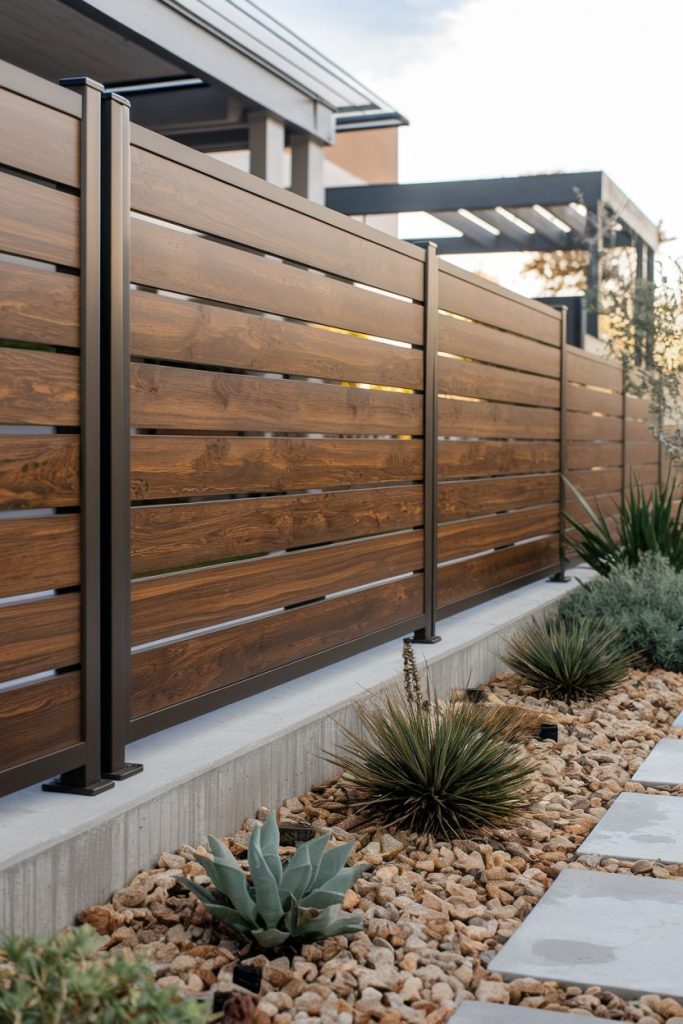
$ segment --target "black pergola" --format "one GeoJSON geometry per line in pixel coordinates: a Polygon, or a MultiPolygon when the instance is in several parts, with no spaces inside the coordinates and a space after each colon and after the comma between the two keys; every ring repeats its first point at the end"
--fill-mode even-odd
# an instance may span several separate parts
{"type": "MultiPolygon", "coordinates": [[[[520,251],[529,252],[585,249],[590,253],[589,287],[597,289],[601,250],[612,247],[634,247],[637,252],[638,275],[652,279],[654,271],[654,254],[659,243],[659,229],[627,197],[603,171],[550,174],[492,179],[340,187],[326,190],[327,206],[349,215],[396,214],[406,212],[427,212],[457,231],[457,235],[409,239],[416,244],[436,243],[440,254],[477,254],[520,251]]],[[[597,314],[589,314],[588,329],[594,334],[597,330],[597,314]]]]}

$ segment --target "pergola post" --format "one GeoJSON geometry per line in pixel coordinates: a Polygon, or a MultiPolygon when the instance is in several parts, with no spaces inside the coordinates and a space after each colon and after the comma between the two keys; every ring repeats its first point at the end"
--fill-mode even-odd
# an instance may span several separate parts
{"type": "Polygon", "coordinates": [[[278,118],[265,112],[257,111],[249,114],[249,130],[250,172],[255,175],[273,184],[284,187],[285,183],[285,165],[284,160],[285,138],[285,129],[284,122],[278,118]]]}
{"type": "Polygon", "coordinates": [[[589,212],[589,221],[594,231],[593,243],[589,247],[589,262],[587,270],[587,288],[588,304],[586,320],[587,333],[595,337],[599,336],[598,331],[601,290],[601,265],[604,241],[603,234],[603,214],[602,201],[598,199],[589,212]]]}
{"type": "Polygon", "coordinates": [[[317,203],[323,203],[325,194],[323,177],[324,157],[323,147],[318,141],[307,135],[294,135],[291,140],[292,172],[291,191],[317,203]]]}

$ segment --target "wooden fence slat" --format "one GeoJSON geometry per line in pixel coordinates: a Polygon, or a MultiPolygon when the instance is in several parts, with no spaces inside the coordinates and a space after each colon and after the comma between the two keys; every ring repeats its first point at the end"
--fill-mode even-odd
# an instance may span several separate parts
{"type": "Polygon", "coordinates": [[[533,506],[559,503],[559,478],[557,474],[528,476],[494,477],[487,479],[467,480],[451,483],[439,483],[439,520],[443,522],[533,506]]]}
{"type": "Polygon", "coordinates": [[[0,346],[0,422],[6,424],[28,425],[78,426],[80,420],[80,362],[79,357],[0,346]]]}
{"type": "Polygon", "coordinates": [[[559,379],[560,369],[560,354],[557,348],[509,333],[501,328],[494,328],[443,314],[438,319],[438,348],[442,352],[559,379]]]}
{"type": "Polygon", "coordinates": [[[568,441],[621,441],[623,430],[622,422],[620,418],[609,416],[595,416],[583,413],[570,411],[567,415],[568,441]]]}
{"type": "Polygon", "coordinates": [[[69,507],[79,504],[79,454],[80,444],[78,436],[65,434],[61,435],[0,435],[0,510],[27,508],[69,507]]]}
{"type": "Polygon", "coordinates": [[[0,599],[44,590],[76,586],[79,582],[80,564],[80,521],[78,515],[67,514],[15,519],[0,519],[0,599]]]}
{"type": "Polygon", "coordinates": [[[524,578],[537,572],[553,568],[559,560],[558,539],[554,536],[514,546],[439,568],[439,607],[444,607],[454,602],[464,600],[496,587],[517,581],[522,582],[524,578]]]}
{"type": "Polygon", "coordinates": [[[589,441],[569,441],[567,446],[568,452],[568,470],[590,469],[592,467],[608,467],[621,466],[623,460],[622,445],[617,443],[593,443],[589,441]]]}
{"type": "Polygon", "coordinates": [[[558,410],[490,402],[481,402],[443,398],[439,399],[439,435],[445,436],[535,439],[558,439],[560,435],[560,416],[558,410]]]}
{"type": "Polygon", "coordinates": [[[623,377],[621,367],[602,358],[579,350],[570,348],[567,352],[568,370],[568,380],[573,383],[606,388],[620,394],[622,389],[623,377]]]}
{"type": "Polygon", "coordinates": [[[507,441],[441,441],[439,445],[439,479],[520,474],[557,472],[559,468],[559,443],[554,441],[527,441],[513,444],[507,441]]]}
{"type": "Polygon", "coordinates": [[[73,348],[79,347],[79,277],[69,273],[58,273],[41,268],[17,265],[4,261],[0,278],[0,339],[6,340],[38,343],[73,348]]]}
{"type": "Polygon", "coordinates": [[[557,312],[539,303],[524,299],[484,280],[456,269],[446,269],[442,266],[439,276],[439,304],[441,309],[492,326],[501,327],[508,331],[549,344],[559,346],[561,333],[561,317],[557,312]]]}
{"type": "Polygon", "coordinates": [[[438,362],[438,389],[441,395],[461,396],[538,407],[559,408],[559,381],[539,376],[461,359],[440,356],[438,362]]]}
{"type": "Polygon", "coordinates": [[[74,666],[80,662],[80,596],[74,592],[63,595],[0,605],[0,682],[6,681],[57,668],[74,666]]]}
{"type": "Polygon", "coordinates": [[[498,514],[482,518],[469,519],[456,523],[441,525],[438,532],[438,543],[439,561],[444,562],[480,552],[490,548],[501,547],[514,542],[530,539],[548,533],[557,533],[559,528],[559,511],[557,506],[546,506],[537,508],[498,514]]]}
{"type": "Polygon", "coordinates": [[[621,395],[617,393],[588,387],[570,384],[567,390],[567,408],[574,412],[590,413],[597,412],[607,416],[621,417],[623,401],[621,395]]]}
{"type": "Polygon", "coordinates": [[[2,127],[3,148],[2,161],[4,165],[66,185],[78,187],[80,172],[80,121],[76,118],[6,89],[0,89],[0,123],[2,127]]]}
{"type": "Polygon", "coordinates": [[[3,739],[0,749],[0,771],[5,770],[76,744],[81,741],[81,681],[79,672],[70,672],[46,679],[21,684],[0,690],[0,729],[3,739]]]}
{"type": "Polygon", "coordinates": [[[80,258],[79,201],[77,197],[37,183],[8,174],[0,172],[0,251],[73,268],[79,267],[80,258]]]}

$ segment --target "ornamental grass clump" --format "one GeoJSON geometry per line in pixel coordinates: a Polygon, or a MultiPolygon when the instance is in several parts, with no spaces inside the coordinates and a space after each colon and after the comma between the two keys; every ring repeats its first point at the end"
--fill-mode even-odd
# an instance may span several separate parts
{"type": "Polygon", "coordinates": [[[343,843],[328,850],[329,834],[325,833],[301,845],[283,866],[279,852],[280,836],[275,814],[271,812],[263,825],[256,825],[251,834],[248,849],[249,883],[242,867],[226,846],[213,836],[208,837],[212,856],[196,856],[214,886],[213,891],[186,878],[180,879],[201,901],[214,917],[244,937],[253,939],[261,948],[272,948],[300,942],[313,942],[332,936],[359,931],[362,927],[362,915],[343,912],[341,905],[347,891],[370,865],[363,863],[350,867],[345,866],[354,842],[343,843]]]}
{"type": "Polygon", "coordinates": [[[533,768],[521,747],[513,742],[520,729],[520,714],[516,708],[459,702],[446,705],[412,699],[401,691],[357,708],[361,729],[357,732],[342,728],[344,738],[337,752],[325,754],[327,760],[342,770],[350,808],[360,825],[418,833],[440,839],[450,839],[508,824],[528,806],[527,784],[533,768]]]}
{"type": "Polygon", "coordinates": [[[645,553],[656,553],[666,558],[677,571],[683,571],[683,504],[676,504],[676,481],[667,480],[647,494],[640,483],[631,486],[615,507],[613,516],[606,517],[602,511],[594,509],[569,481],[564,482],[574,493],[588,518],[584,523],[565,512],[565,518],[577,533],[571,544],[577,554],[601,575],[608,575],[615,566],[623,564],[635,565],[645,553]]]}
{"type": "Polygon", "coordinates": [[[184,998],[174,989],[157,987],[151,970],[137,958],[118,955],[102,955],[99,950],[105,940],[87,925],[79,928],[65,930],[45,942],[32,938],[9,938],[0,950],[0,1021],[7,1024],[129,1024],[199,1024],[206,1021],[209,1007],[191,999],[184,998]]]}
{"type": "Polygon", "coordinates": [[[518,632],[508,643],[502,659],[507,666],[544,696],[569,702],[579,699],[595,699],[622,681],[634,663],[634,658],[619,630],[603,622],[597,623],[589,618],[557,617],[540,622],[533,621],[518,632]]]}

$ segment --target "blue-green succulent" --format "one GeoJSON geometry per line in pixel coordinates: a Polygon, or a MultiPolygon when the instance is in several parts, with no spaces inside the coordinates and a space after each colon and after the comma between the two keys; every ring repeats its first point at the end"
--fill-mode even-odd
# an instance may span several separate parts
{"type": "Polygon", "coordinates": [[[262,825],[256,825],[251,834],[248,849],[249,881],[243,868],[226,846],[215,837],[208,837],[212,856],[196,856],[214,886],[211,890],[188,879],[180,879],[201,901],[216,919],[228,925],[239,934],[252,938],[262,948],[272,948],[298,941],[312,942],[330,936],[359,931],[362,927],[362,915],[343,912],[342,905],[345,894],[369,865],[363,862],[352,867],[345,866],[354,843],[346,842],[328,850],[329,834],[325,833],[301,845],[290,859],[283,863],[279,854],[280,836],[275,815],[272,811],[262,825]]]}

